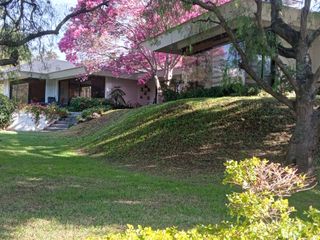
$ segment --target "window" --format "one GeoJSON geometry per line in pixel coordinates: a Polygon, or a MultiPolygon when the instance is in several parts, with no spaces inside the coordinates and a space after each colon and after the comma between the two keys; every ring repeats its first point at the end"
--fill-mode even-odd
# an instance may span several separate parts
{"type": "Polygon", "coordinates": [[[12,85],[12,89],[11,98],[19,102],[24,103],[28,103],[29,95],[29,85],[28,83],[24,83],[22,84],[16,84],[12,85]]]}
{"type": "Polygon", "coordinates": [[[86,87],[81,87],[81,91],[80,96],[83,97],[91,98],[91,86],[84,86],[86,87]]]}

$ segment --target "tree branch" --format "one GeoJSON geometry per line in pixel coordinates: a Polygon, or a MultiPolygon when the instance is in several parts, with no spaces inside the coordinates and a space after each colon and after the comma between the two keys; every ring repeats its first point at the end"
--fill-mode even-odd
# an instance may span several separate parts
{"type": "MultiPolygon", "coordinates": [[[[272,87],[259,77],[252,67],[251,68],[250,62],[247,56],[240,45],[233,31],[229,26],[225,18],[224,18],[217,5],[211,2],[212,3],[206,3],[200,0],[191,0],[191,4],[197,5],[205,9],[214,13],[217,17],[220,22],[220,24],[224,29],[229,37],[232,43],[239,54],[241,59],[240,67],[242,67],[253,80],[267,92],[278,100],[286,105],[291,109],[294,110],[294,105],[292,101],[285,96],[273,90],[272,87]]],[[[189,3],[190,3],[190,0],[182,0],[189,3]]]]}
{"type": "Polygon", "coordinates": [[[271,0],[271,27],[274,32],[286,41],[292,46],[295,46],[298,42],[299,36],[299,32],[294,29],[288,24],[284,22],[281,16],[282,2],[282,0],[271,0]]]}
{"type": "Polygon", "coordinates": [[[308,35],[308,31],[307,27],[308,23],[308,16],[310,11],[311,1],[312,0],[305,0],[304,7],[303,7],[301,12],[300,29],[300,39],[304,40],[307,39],[308,35]]]}
{"type": "Polygon", "coordinates": [[[283,46],[280,44],[278,44],[277,49],[280,56],[282,56],[286,58],[290,58],[295,59],[296,55],[296,53],[294,49],[292,48],[287,48],[283,46]]]}
{"type": "Polygon", "coordinates": [[[11,65],[16,66],[18,63],[19,58],[19,54],[17,50],[16,50],[11,54],[10,58],[6,59],[0,59],[0,66],[6,66],[11,65]]]}
{"type": "Polygon", "coordinates": [[[102,7],[103,6],[108,6],[109,2],[109,0],[104,0],[104,1],[96,6],[91,8],[87,8],[83,7],[80,9],[74,12],[69,14],[57,25],[55,29],[51,30],[47,30],[41,31],[34,33],[29,34],[25,37],[22,39],[17,41],[7,40],[9,39],[1,40],[0,42],[0,46],[14,47],[18,47],[24,45],[29,42],[37,38],[39,38],[48,35],[55,35],[59,34],[60,31],[64,24],[72,18],[77,16],[81,14],[88,13],[96,10],[102,7]]]}

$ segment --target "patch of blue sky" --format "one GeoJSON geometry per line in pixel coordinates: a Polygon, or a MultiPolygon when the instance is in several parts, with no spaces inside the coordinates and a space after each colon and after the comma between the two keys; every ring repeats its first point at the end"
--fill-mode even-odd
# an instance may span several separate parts
{"type": "MultiPolygon", "coordinates": [[[[45,51],[51,51],[56,53],[59,59],[64,60],[65,60],[65,54],[60,51],[58,45],[59,42],[65,33],[66,27],[64,27],[58,36],[47,36],[40,39],[34,41],[32,49],[33,53],[34,56],[38,56],[42,50],[43,49],[45,49],[45,51]]],[[[76,6],[77,0],[52,0],[51,3],[55,10],[55,17],[53,20],[53,27],[57,25],[68,13],[70,13],[71,9],[76,6]]]]}

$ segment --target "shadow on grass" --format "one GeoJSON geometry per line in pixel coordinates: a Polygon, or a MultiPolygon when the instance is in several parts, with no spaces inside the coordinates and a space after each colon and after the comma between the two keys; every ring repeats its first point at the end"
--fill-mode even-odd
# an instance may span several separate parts
{"type": "Polygon", "coordinates": [[[60,139],[58,135],[51,134],[31,133],[8,134],[0,132],[0,182],[0,239],[28,239],[21,236],[36,234],[29,239],[38,239],[61,229],[59,234],[51,239],[65,239],[63,235],[68,231],[73,231],[74,236],[85,237],[96,231],[103,233],[110,230],[123,229],[127,224],[151,226],[161,228],[174,225],[182,228],[186,228],[199,224],[215,223],[223,219],[226,213],[223,205],[228,188],[219,184],[203,184],[167,179],[163,177],[154,177],[142,174],[117,169],[85,156],[80,156],[69,150],[71,139],[60,139]]]}
{"type": "Polygon", "coordinates": [[[135,110],[126,115],[115,124],[109,126],[100,131],[95,135],[91,136],[90,141],[85,141],[83,145],[86,151],[93,155],[105,157],[108,161],[112,161],[136,168],[158,171],[159,168],[175,173],[182,172],[186,174],[212,173],[216,170],[221,171],[224,162],[231,159],[240,160],[248,157],[257,156],[277,161],[283,161],[293,122],[288,110],[281,105],[272,100],[250,99],[234,99],[228,100],[211,100],[205,99],[176,102],[163,105],[135,110]]]}
{"type": "MultiPolygon", "coordinates": [[[[293,121],[285,108],[271,100],[262,101],[258,99],[233,99],[229,101],[200,99],[172,103],[124,112],[114,112],[108,117],[111,122],[106,125],[103,121],[95,126],[88,122],[86,129],[79,126],[66,133],[55,134],[27,133],[12,134],[0,133],[0,239],[49,239],[49,235],[56,234],[52,239],[84,238],[94,232],[99,234],[112,230],[123,229],[126,224],[141,225],[162,228],[175,225],[181,228],[188,228],[198,224],[216,223],[226,218],[225,195],[232,191],[229,187],[221,185],[222,163],[229,159],[241,159],[255,155],[278,161],[282,160],[289,137],[293,121]],[[98,160],[85,155],[77,155],[70,149],[78,148],[79,144],[92,154],[100,157],[98,160]],[[122,170],[114,166],[122,165],[131,166],[135,171],[122,170]],[[145,171],[156,173],[163,176],[152,176],[145,171]],[[36,234],[28,238],[20,237],[29,234],[36,234]],[[206,181],[198,181],[201,176],[206,181]],[[96,133],[90,136],[93,128],[96,133]],[[137,168],[145,173],[136,172],[137,168]]],[[[319,195],[319,187],[313,191],[292,197],[294,205],[304,211],[310,205],[320,208],[319,195]]]]}

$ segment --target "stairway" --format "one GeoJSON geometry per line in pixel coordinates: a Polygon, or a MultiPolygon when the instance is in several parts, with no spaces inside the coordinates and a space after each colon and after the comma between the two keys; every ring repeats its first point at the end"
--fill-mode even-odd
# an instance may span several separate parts
{"type": "Polygon", "coordinates": [[[56,121],[44,130],[47,131],[52,132],[61,131],[65,130],[74,125],[77,123],[77,117],[82,113],[74,112],[70,112],[67,118],[62,118],[56,121]]]}

